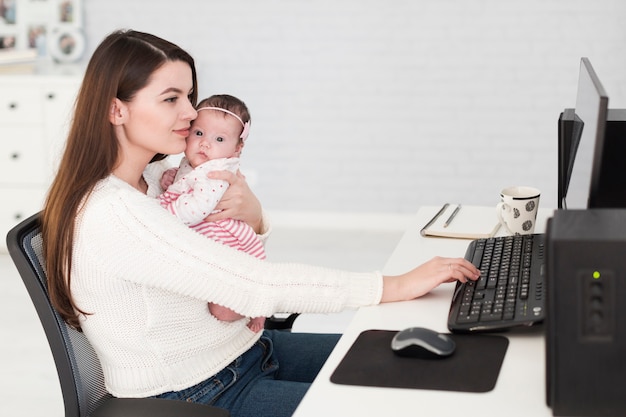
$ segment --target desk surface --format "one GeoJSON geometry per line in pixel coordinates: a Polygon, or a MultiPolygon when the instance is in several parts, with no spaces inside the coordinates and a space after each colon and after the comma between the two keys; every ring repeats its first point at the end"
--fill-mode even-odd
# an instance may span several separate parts
{"type": "MultiPolygon", "coordinates": [[[[453,283],[440,286],[424,297],[413,301],[383,304],[359,309],[315,381],[295,413],[295,417],[344,416],[383,416],[392,414],[396,416],[460,416],[474,410],[482,416],[552,416],[551,410],[545,403],[545,352],[544,337],[540,327],[528,331],[502,333],[510,342],[495,388],[491,392],[479,394],[443,391],[351,386],[330,383],[330,376],[361,332],[372,329],[397,330],[414,326],[426,327],[447,333],[447,316],[454,287],[453,283]]],[[[402,273],[435,256],[463,257],[469,241],[460,239],[426,238],[420,236],[420,228],[441,208],[428,206],[420,209],[388,261],[383,271],[387,276],[402,273]]],[[[552,215],[552,209],[540,209],[536,232],[544,231],[547,218],[552,215]]],[[[489,206],[484,210],[495,210],[489,206]]]]}

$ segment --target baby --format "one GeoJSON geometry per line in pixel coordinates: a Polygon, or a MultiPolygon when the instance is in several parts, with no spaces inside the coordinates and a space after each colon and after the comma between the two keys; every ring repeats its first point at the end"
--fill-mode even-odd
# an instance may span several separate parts
{"type": "MultiPolygon", "coordinates": [[[[232,219],[210,222],[203,220],[212,212],[228,187],[228,182],[221,180],[208,179],[207,172],[217,170],[228,170],[235,173],[239,170],[239,158],[249,133],[250,115],[245,103],[235,97],[227,95],[214,95],[200,102],[197,107],[198,116],[192,123],[185,151],[185,155],[178,167],[164,172],[161,184],[166,191],[158,197],[161,205],[178,217],[186,224],[203,235],[262,259],[266,257],[263,244],[254,230],[244,222],[232,219]]],[[[212,315],[223,321],[235,321],[244,317],[227,308],[210,302],[209,309],[212,315]]],[[[258,332],[264,328],[265,318],[260,317],[249,320],[248,327],[253,331],[258,332]]]]}

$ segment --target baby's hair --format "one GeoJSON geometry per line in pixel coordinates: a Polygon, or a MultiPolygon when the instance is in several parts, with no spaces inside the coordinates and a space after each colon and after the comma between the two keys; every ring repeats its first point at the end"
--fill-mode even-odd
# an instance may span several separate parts
{"type": "Polygon", "coordinates": [[[250,113],[245,103],[241,100],[233,96],[225,94],[221,94],[219,95],[214,95],[200,101],[196,108],[197,109],[205,107],[217,107],[231,112],[239,116],[243,123],[250,122],[251,118],[250,113]]]}
{"type": "Polygon", "coordinates": [[[251,120],[250,114],[248,109],[244,102],[234,96],[224,94],[220,95],[214,95],[201,101],[196,108],[198,112],[202,110],[211,110],[224,112],[224,117],[230,114],[230,116],[235,117],[241,124],[243,128],[240,137],[240,143],[245,142],[248,137],[250,128],[251,120]]]}

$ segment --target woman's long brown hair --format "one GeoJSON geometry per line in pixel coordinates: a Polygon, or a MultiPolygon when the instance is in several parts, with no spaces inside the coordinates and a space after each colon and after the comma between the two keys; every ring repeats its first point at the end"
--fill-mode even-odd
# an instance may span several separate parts
{"type": "MultiPolygon", "coordinates": [[[[42,214],[43,251],[47,271],[49,295],[53,305],[67,323],[76,329],[80,329],[78,313],[86,314],[75,303],[71,294],[71,271],[75,221],[82,202],[98,181],[106,177],[111,173],[118,158],[119,146],[113,127],[109,120],[109,113],[114,97],[126,102],[131,101],[138,90],[146,86],[153,72],[167,61],[183,61],[190,65],[192,72],[193,90],[189,100],[195,105],[197,98],[197,83],[195,65],[192,57],[178,46],[153,35],[134,31],[116,31],[105,38],[95,51],[88,64],[81,87],[76,100],[74,113],[63,156],[47,197],[42,214]]],[[[152,161],[162,159],[164,155],[156,154],[152,161]]]]}

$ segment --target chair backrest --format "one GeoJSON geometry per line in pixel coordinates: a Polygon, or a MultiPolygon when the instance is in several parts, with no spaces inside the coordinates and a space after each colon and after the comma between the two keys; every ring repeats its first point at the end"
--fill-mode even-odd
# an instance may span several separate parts
{"type": "Polygon", "coordinates": [[[66,417],[86,417],[104,401],[112,396],[106,392],[100,363],[92,347],[84,335],[67,325],[51,305],[47,290],[47,281],[42,254],[42,243],[38,213],[26,219],[9,231],[7,238],[7,246],[11,257],[25,285],[42,324],[50,346],[57,370],[64,403],[66,417]]]}

